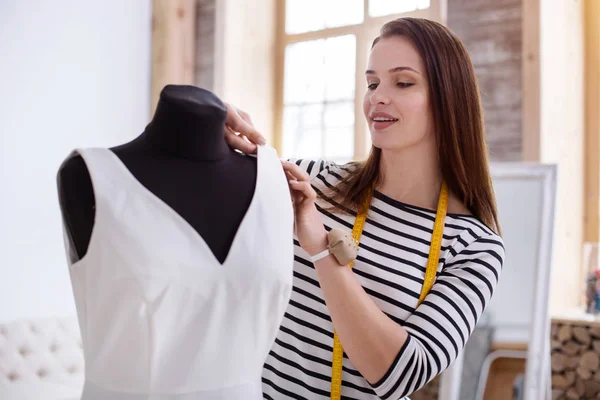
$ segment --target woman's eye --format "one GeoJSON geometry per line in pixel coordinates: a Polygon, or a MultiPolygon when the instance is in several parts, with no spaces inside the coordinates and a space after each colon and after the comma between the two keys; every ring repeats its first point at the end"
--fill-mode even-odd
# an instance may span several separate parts
{"type": "Polygon", "coordinates": [[[397,87],[398,86],[402,88],[407,88],[413,85],[413,83],[402,82],[398,82],[400,83],[397,83],[397,87]]]}
{"type": "Polygon", "coordinates": [[[374,90],[376,89],[378,84],[374,83],[370,83],[372,84],[368,84],[368,89],[370,90],[374,90]]]}

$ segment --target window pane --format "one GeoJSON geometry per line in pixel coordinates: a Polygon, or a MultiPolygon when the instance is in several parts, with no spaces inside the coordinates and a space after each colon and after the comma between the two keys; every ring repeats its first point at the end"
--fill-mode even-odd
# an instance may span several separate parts
{"type": "Polygon", "coordinates": [[[288,106],[284,107],[283,118],[283,157],[310,157],[317,158],[322,157],[322,148],[323,104],[312,104],[303,106],[288,106]]]}
{"type": "Polygon", "coordinates": [[[302,131],[301,137],[297,141],[297,146],[294,150],[294,157],[312,158],[316,159],[322,157],[323,153],[322,144],[322,133],[321,129],[307,129],[302,131]]]}
{"type": "Polygon", "coordinates": [[[420,9],[425,9],[430,7],[430,0],[398,0],[394,1],[386,0],[369,0],[369,16],[376,17],[393,14],[397,14],[414,11],[420,9]]]}
{"type": "Polygon", "coordinates": [[[284,71],[284,104],[282,141],[284,157],[320,158],[324,157],[337,160],[353,158],[354,149],[354,108],[356,61],[356,39],[354,35],[340,36],[291,44],[286,47],[284,71]]]}
{"type": "Polygon", "coordinates": [[[323,102],[325,90],[324,57],[323,53],[325,41],[322,39],[296,43],[287,46],[285,52],[284,79],[284,100],[285,104],[296,103],[310,103],[323,102]]]}
{"type": "Polygon", "coordinates": [[[349,102],[332,103],[326,105],[324,115],[324,125],[327,133],[329,128],[348,127],[354,127],[354,101],[347,101],[349,102]]]}
{"type": "Polygon", "coordinates": [[[302,107],[300,112],[301,116],[301,121],[300,121],[302,129],[311,128],[322,128],[323,112],[323,103],[316,104],[306,105],[302,107]]]}
{"type": "Polygon", "coordinates": [[[297,141],[301,133],[300,120],[300,107],[294,106],[289,106],[284,108],[283,113],[282,151],[284,157],[289,158],[294,156],[294,150],[297,146],[297,141]]]}
{"type": "Polygon", "coordinates": [[[421,10],[430,8],[430,0],[417,0],[417,8],[421,10]]]}
{"type": "Polygon", "coordinates": [[[350,159],[353,157],[354,147],[354,130],[353,125],[349,127],[331,128],[327,130],[325,136],[325,142],[323,158],[330,160],[331,159],[350,159]]]}
{"type": "Polygon", "coordinates": [[[293,34],[318,30],[322,29],[356,24],[360,24],[363,20],[363,0],[286,0],[286,33],[293,34]]]}
{"type": "Polygon", "coordinates": [[[287,0],[286,3],[286,20],[285,18],[286,33],[291,34],[319,30],[325,27],[319,0],[287,0]]]}
{"type": "Polygon", "coordinates": [[[353,34],[326,39],[324,46],[325,64],[325,80],[326,84],[325,93],[325,99],[328,101],[354,98],[355,89],[356,65],[356,39],[353,34]]]}
{"type": "Polygon", "coordinates": [[[325,136],[324,139],[324,152],[323,157],[327,159],[351,159],[354,154],[354,100],[349,101],[327,104],[325,108],[324,117],[325,136]]]}
{"type": "Polygon", "coordinates": [[[285,52],[284,81],[284,104],[315,103],[319,102],[353,98],[355,91],[355,68],[356,40],[354,35],[347,35],[337,37],[301,42],[288,45],[285,52]]]}
{"type": "MultiPolygon", "coordinates": [[[[320,4],[325,16],[325,27],[329,28],[359,24],[363,22],[363,10],[364,12],[363,0],[322,0],[320,4]]],[[[299,2],[304,0],[295,0],[299,2]]]]}

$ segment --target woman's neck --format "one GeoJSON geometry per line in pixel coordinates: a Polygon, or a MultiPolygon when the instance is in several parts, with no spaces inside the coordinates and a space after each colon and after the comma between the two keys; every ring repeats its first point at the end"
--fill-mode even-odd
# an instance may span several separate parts
{"type": "Polygon", "coordinates": [[[429,209],[435,210],[437,206],[442,179],[435,148],[427,150],[425,144],[419,148],[412,147],[401,151],[381,150],[380,169],[383,178],[378,188],[381,193],[397,201],[429,209]]]}

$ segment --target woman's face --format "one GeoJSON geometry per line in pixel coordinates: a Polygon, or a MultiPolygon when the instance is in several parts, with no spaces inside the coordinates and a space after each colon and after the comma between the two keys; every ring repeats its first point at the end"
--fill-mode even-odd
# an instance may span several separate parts
{"type": "Polygon", "coordinates": [[[370,129],[372,142],[374,146],[383,150],[399,151],[434,139],[433,125],[428,92],[427,78],[423,61],[417,51],[409,40],[404,37],[395,36],[387,38],[383,38],[371,49],[366,76],[368,87],[364,97],[363,108],[370,129]]]}

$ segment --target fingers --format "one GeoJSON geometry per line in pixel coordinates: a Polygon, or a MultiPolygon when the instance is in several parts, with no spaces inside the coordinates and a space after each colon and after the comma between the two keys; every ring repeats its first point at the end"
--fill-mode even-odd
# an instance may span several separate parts
{"type": "Polygon", "coordinates": [[[238,125],[241,118],[236,108],[232,105],[228,103],[224,103],[226,107],[227,111],[226,119],[225,123],[230,126],[234,127],[238,125]]]}
{"type": "Polygon", "coordinates": [[[227,126],[225,128],[225,139],[229,146],[242,152],[248,154],[253,154],[257,152],[257,145],[248,141],[244,139],[244,137],[236,134],[232,129],[227,126]]]}
{"type": "Polygon", "coordinates": [[[282,161],[282,165],[286,175],[291,174],[292,177],[299,181],[306,181],[306,182],[310,181],[310,177],[309,174],[294,163],[286,161],[282,161]]]}
{"type": "Polygon", "coordinates": [[[227,110],[227,114],[225,123],[235,131],[240,133],[240,135],[247,137],[252,143],[262,145],[266,144],[266,140],[253,126],[250,116],[245,112],[236,108],[232,105],[225,103],[227,110]]]}
{"type": "Polygon", "coordinates": [[[298,197],[299,193],[303,197],[309,200],[316,200],[317,195],[311,184],[309,175],[295,164],[286,161],[282,161],[284,171],[288,180],[289,186],[292,192],[292,197],[298,197]]]}
{"type": "Polygon", "coordinates": [[[252,142],[259,145],[264,145],[267,143],[265,138],[256,130],[252,128],[243,136],[245,136],[252,142]]]}
{"type": "Polygon", "coordinates": [[[237,109],[238,112],[243,120],[249,124],[249,125],[254,126],[250,116],[248,113],[240,109],[237,109]]]}
{"type": "Polygon", "coordinates": [[[251,142],[257,144],[262,145],[266,144],[266,141],[262,135],[251,125],[238,116],[235,120],[236,125],[232,125],[228,124],[235,132],[239,132],[239,134],[244,136],[248,138],[251,142]]]}
{"type": "Polygon", "coordinates": [[[289,185],[292,189],[301,193],[306,199],[311,200],[315,200],[317,196],[316,192],[308,181],[304,181],[290,180],[289,185]]]}

